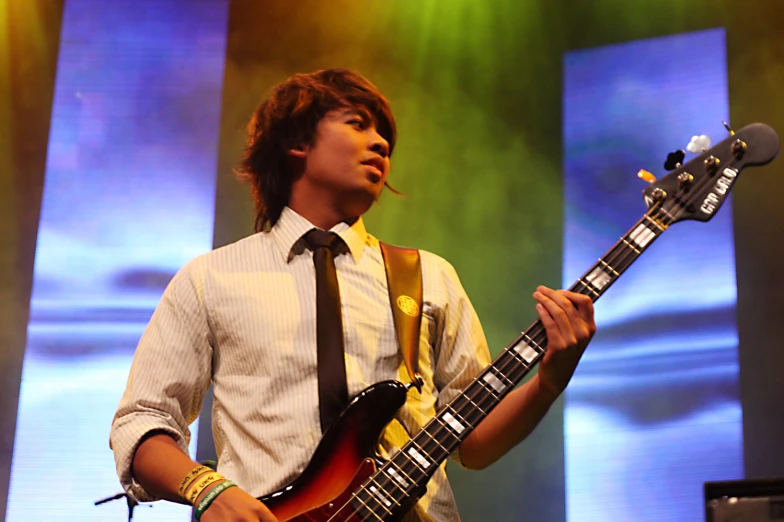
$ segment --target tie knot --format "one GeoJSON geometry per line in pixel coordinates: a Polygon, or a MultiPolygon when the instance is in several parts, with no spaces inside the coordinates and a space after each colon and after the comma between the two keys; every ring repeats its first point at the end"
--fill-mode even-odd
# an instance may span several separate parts
{"type": "Polygon", "coordinates": [[[315,228],[305,234],[303,238],[310,249],[315,252],[318,248],[328,248],[334,255],[338,253],[339,248],[343,241],[339,235],[333,232],[323,230],[315,228]]]}

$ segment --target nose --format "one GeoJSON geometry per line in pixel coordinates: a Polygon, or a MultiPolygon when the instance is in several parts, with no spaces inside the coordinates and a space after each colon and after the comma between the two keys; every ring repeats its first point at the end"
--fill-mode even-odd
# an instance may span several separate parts
{"type": "Polygon", "coordinates": [[[371,140],[369,145],[369,149],[375,153],[385,158],[389,155],[389,145],[386,139],[382,136],[374,129],[372,129],[372,135],[371,140]]]}

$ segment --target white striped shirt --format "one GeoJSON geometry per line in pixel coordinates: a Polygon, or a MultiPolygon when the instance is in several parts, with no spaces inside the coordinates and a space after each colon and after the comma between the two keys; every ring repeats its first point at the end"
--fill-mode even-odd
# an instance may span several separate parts
{"type": "MultiPolygon", "coordinates": [[[[254,496],[267,495],[292,481],[307,465],[321,437],[317,382],[315,272],[311,254],[300,237],[315,226],[287,207],[271,231],[259,233],[196,258],[176,274],[168,286],[137,347],[127,386],[112,425],[111,440],[121,484],[138,500],[154,500],[131,476],[131,463],[140,439],[151,430],[162,430],[172,435],[186,453],[190,437],[189,425],[196,419],[211,379],[214,385],[213,430],[220,472],[254,496]]],[[[460,392],[491,360],[478,318],[451,264],[434,254],[422,251],[423,293],[423,320],[420,339],[419,370],[425,382],[421,395],[413,389],[380,439],[381,453],[392,454],[460,392]]],[[[390,379],[410,382],[397,342],[382,256],[377,239],[367,233],[360,218],[351,226],[342,222],[331,229],[342,237],[350,252],[335,257],[341,300],[348,388],[351,398],[374,383],[390,379]]],[[[444,462],[435,473],[424,496],[404,520],[459,521],[444,462]]]]}

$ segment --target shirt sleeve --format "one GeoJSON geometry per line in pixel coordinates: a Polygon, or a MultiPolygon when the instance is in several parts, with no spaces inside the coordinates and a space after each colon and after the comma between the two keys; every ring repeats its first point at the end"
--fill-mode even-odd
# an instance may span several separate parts
{"type": "Polygon", "coordinates": [[[187,453],[191,435],[188,427],[197,417],[211,377],[212,343],[203,297],[197,262],[192,262],[172,278],[141,338],[134,357],[127,385],[113,420],[110,435],[110,445],[114,453],[117,471],[121,483],[127,492],[138,501],[158,500],[144,490],[133,478],[131,466],[135,452],[144,435],[152,431],[163,431],[172,436],[183,451],[187,453]]]}
{"type": "MultiPolygon", "coordinates": [[[[466,293],[453,266],[439,257],[442,287],[444,299],[437,322],[435,349],[435,361],[433,380],[438,392],[436,411],[440,411],[461,393],[484,368],[490,363],[491,359],[486,339],[479,318],[466,293]]],[[[450,456],[462,465],[458,450],[450,456]]]]}

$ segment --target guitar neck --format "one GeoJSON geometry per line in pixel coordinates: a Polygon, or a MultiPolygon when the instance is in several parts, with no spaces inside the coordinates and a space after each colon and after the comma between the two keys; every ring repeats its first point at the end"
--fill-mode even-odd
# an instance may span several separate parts
{"type": "MultiPolygon", "coordinates": [[[[378,517],[400,505],[404,505],[421,494],[430,477],[437,468],[506,395],[534,368],[547,349],[546,331],[538,319],[524,331],[484,370],[472,382],[467,388],[444,408],[385,464],[355,494],[353,502],[360,511],[370,511],[373,516],[378,517]]],[[[673,218],[662,207],[654,207],[634,226],[569,289],[589,297],[595,302],[666,228],[673,218]]]]}
{"type": "MultiPolygon", "coordinates": [[[[350,502],[353,512],[362,515],[362,520],[386,520],[394,518],[423,492],[428,480],[439,466],[506,395],[525,377],[548,350],[546,333],[540,321],[536,321],[519,336],[455,398],[352,495],[350,502]]],[[[650,210],[617,243],[569,289],[589,297],[595,302],[670,224],[687,219],[706,222],[710,220],[726,199],[739,173],[744,167],[764,165],[773,160],[779,151],[779,140],[775,131],[767,125],[756,123],[742,128],[708,150],[704,148],[700,154],[682,166],[685,153],[681,152],[674,170],[658,180],[653,180],[643,193],[650,210]]]]}

